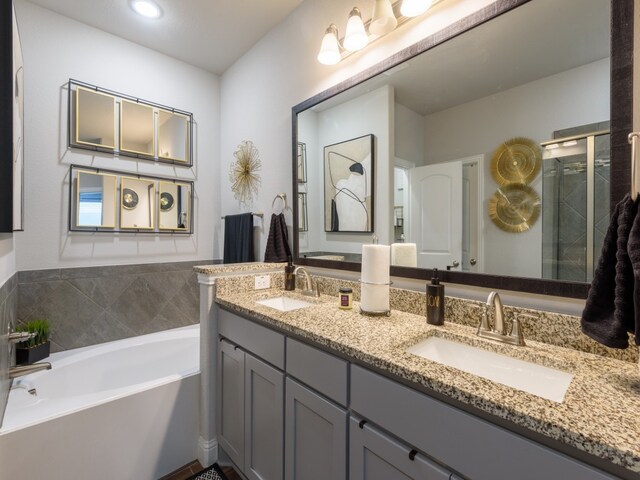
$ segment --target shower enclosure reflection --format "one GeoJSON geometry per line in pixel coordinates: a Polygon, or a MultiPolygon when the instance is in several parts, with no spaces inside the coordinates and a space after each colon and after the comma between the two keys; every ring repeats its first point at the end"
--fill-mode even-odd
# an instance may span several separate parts
{"type": "Polygon", "coordinates": [[[609,223],[610,202],[609,198],[610,184],[610,142],[608,130],[600,130],[552,140],[544,143],[542,212],[543,220],[543,278],[587,282],[591,281],[609,223]]]}

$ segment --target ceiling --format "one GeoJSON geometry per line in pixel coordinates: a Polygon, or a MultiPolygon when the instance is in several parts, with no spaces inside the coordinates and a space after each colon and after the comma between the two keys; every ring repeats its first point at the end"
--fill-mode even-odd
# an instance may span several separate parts
{"type": "Polygon", "coordinates": [[[63,15],[217,74],[221,74],[245,53],[267,33],[289,15],[303,0],[156,0],[163,11],[163,16],[156,20],[145,19],[134,13],[129,6],[129,0],[28,0],[33,3],[63,15]]]}

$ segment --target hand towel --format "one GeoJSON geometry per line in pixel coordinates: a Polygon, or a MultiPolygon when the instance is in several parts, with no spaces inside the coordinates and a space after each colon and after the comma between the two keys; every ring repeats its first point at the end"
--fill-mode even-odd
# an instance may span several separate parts
{"type": "Polygon", "coordinates": [[[291,251],[288,242],[288,233],[284,215],[285,214],[281,213],[279,214],[272,214],[270,226],[264,258],[264,262],[287,262],[289,257],[291,257],[291,251]]]}
{"type": "Polygon", "coordinates": [[[638,205],[640,201],[640,195],[636,201],[636,215],[629,236],[627,248],[633,272],[633,292],[634,314],[633,321],[626,325],[628,331],[633,331],[635,338],[635,344],[640,346],[640,208],[638,205]]]}
{"type": "Polygon", "coordinates": [[[382,312],[390,310],[390,289],[389,285],[390,277],[390,247],[387,245],[377,245],[362,245],[362,251],[361,274],[361,296],[360,305],[362,310],[366,312],[382,312]]]}
{"type": "Polygon", "coordinates": [[[417,248],[415,243],[393,243],[391,246],[391,265],[411,267],[417,267],[417,248]]]}
{"type": "Polygon", "coordinates": [[[231,215],[225,215],[224,250],[224,263],[235,263],[250,262],[254,261],[253,248],[253,215],[250,213],[231,215]]]}
{"type": "Polygon", "coordinates": [[[628,193],[614,210],[604,242],[602,251],[589,292],[585,307],[582,314],[581,325],[583,333],[606,346],[623,349],[628,347],[628,331],[633,331],[635,319],[634,306],[634,272],[628,252],[629,237],[638,209],[638,202],[632,200],[628,193]]]}

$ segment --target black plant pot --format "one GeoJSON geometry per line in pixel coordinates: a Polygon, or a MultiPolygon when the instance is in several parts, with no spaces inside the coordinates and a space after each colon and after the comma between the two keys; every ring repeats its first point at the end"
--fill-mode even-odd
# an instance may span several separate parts
{"type": "Polygon", "coordinates": [[[32,364],[42,360],[50,355],[50,342],[48,341],[32,347],[16,347],[16,365],[22,365],[32,364]]]}

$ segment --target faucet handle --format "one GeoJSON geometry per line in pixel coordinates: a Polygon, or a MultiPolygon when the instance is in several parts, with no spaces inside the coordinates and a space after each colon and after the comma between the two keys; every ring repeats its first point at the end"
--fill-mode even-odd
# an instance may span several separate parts
{"type": "Polygon", "coordinates": [[[35,337],[37,333],[33,332],[11,332],[8,336],[8,341],[11,343],[17,343],[25,341],[35,337]]]}
{"type": "Polygon", "coordinates": [[[512,328],[510,336],[515,339],[517,345],[522,346],[526,345],[523,334],[521,326],[520,318],[517,317],[513,319],[512,328]]]}

